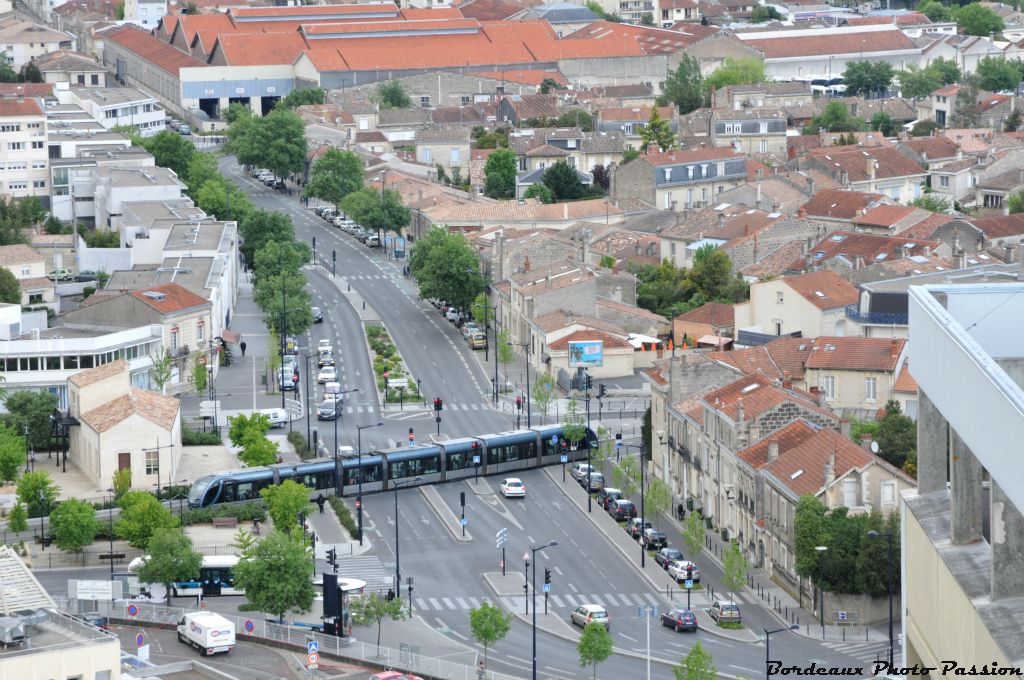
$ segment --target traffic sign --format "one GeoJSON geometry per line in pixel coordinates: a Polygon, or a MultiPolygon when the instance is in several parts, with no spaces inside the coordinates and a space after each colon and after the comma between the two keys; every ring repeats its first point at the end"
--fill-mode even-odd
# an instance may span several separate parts
{"type": "Polygon", "coordinates": [[[564,464],[568,462],[568,455],[564,454],[560,454],[560,462],[564,464]]]}
{"type": "Polygon", "coordinates": [[[557,445],[557,444],[559,440],[557,435],[552,435],[551,440],[552,445],[557,445]]]}
{"type": "Polygon", "coordinates": [[[145,643],[145,637],[144,633],[140,631],[136,636],[135,640],[137,647],[142,647],[145,643]]]}
{"type": "Polygon", "coordinates": [[[310,652],[307,656],[307,669],[317,669],[319,660],[319,654],[315,652],[310,652]]]}
{"type": "Polygon", "coordinates": [[[318,640],[307,640],[307,653],[312,654],[318,652],[318,640]]]}
{"type": "Polygon", "coordinates": [[[684,581],[684,587],[687,589],[692,589],[694,586],[694,582],[692,579],[688,579],[684,581]]]}
{"type": "Polygon", "coordinates": [[[843,621],[847,620],[847,612],[845,611],[839,611],[838,614],[838,620],[843,621]]]}
{"type": "Polygon", "coordinates": [[[138,607],[134,604],[130,604],[127,609],[128,615],[133,618],[138,615],[138,607]]]}
{"type": "Polygon", "coordinates": [[[480,465],[481,463],[481,457],[478,455],[474,455],[472,459],[473,466],[474,465],[480,465]]]}
{"type": "Polygon", "coordinates": [[[501,528],[496,534],[496,542],[497,548],[500,548],[507,544],[508,538],[508,528],[501,528]]]}
{"type": "Polygon", "coordinates": [[[621,441],[616,441],[615,446],[616,449],[621,449],[623,445],[621,441]]]}
{"type": "Polygon", "coordinates": [[[254,623],[251,619],[247,619],[244,623],[244,630],[248,633],[252,633],[254,630],[254,623]]]}
{"type": "Polygon", "coordinates": [[[547,583],[543,584],[543,592],[547,593],[550,592],[551,588],[551,584],[550,583],[547,583]]]}
{"type": "Polygon", "coordinates": [[[463,518],[460,519],[460,523],[462,526],[466,526],[468,523],[468,519],[467,519],[463,517],[463,518]]]}

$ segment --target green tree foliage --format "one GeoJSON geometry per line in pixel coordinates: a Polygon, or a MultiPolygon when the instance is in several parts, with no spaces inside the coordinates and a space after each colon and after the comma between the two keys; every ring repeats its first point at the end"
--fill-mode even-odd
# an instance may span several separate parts
{"type": "Polygon", "coordinates": [[[194,144],[175,132],[164,130],[151,137],[143,139],[141,145],[153,156],[156,164],[174,171],[183,181],[187,176],[189,165],[193,157],[197,153],[194,144]]]}
{"type": "Polygon", "coordinates": [[[229,127],[226,151],[235,155],[240,165],[265,167],[279,177],[284,178],[301,173],[306,162],[307,143],[303,120],[291,110],[283,107],[277,107],[266,116],[239,115],[229,127]]]}
{"type": "Polygon", "coordinates": [[[546,417],[551,404],[556,396],[554,380],[550,376],[544,375],[537,378],[531,387],[530,402],[531,410],[541,415],[546,417]]]}
{"type": "Polygon", "coordinates": [[[578,643],[579,664],[581,668],[592,667],[593,679],[596,680],[596,670],[598,665],[604,661],[611,655],[613,643],[610,635],[602,623],[592,622],[586,625],[578,643]]]}
{"type": "Polygon", "coordinates": [[[542,175],[542,183],[553,193],[556,200],[560,201],[580,199],[587,194],[587,189],[580,181],[578,171],[566,162],[560,160],[550,166],[542,175]]]}
{"type": "Polygon", "coordinates": [[[316,592],[311,579],[314,567],[312,549],[301,530],[289,532],[276,530],[264,537],[240,555],[240,559],[234,570],[236,584],[245,590],[248,603],[239,609],[264,612],[277,616],[282,620],[285,613],[293,610],[304,612],[311,609],[316,592]]]}
{"type": "Polygon", "coordinates": [[[878,597],[887,594],[889,579],[889,546],[887,533],[892,533],[892,568],[894,592],[899,592],[901,572],[900,567],[901,553],[899,513],[893,512],[885,517],[875,509],[867,516],[866,531],[861,537],[861,543],[856,565],[857,591],[878,597]],[[879,532],[877,537],[869,536],[867,531],[879,532]]]}
{"type": "Polygon", "coordinates": [[[638,277],[637,297],[638,305],[657,314],[671,318],[711,301],[730,303],[740,302],[748,298],[749,288],[742,278],[731,273],[732,266],[727,254],[712,247],[705,247],[696,252],[693,269],[688,270],[677,268],[667,259],[657,266],[628,263],[628,270],[638,277]]]}
{"type": "Polygon", "coordinates": [[[411,100],[402,84],[397,80],[392,80],[387,82],[379,84],[374,99],[383,108],[411,108],[411,100]]]}
{"type": "Polygon", "coordinates": [[[960,29],[968,35],[987,37],[992,33],[1000,33],[1004,28],[1004,22],[994,11],[978,3],[972,3],[955,10],[954,17],[960,29]]]}
{"type": "Polygon", "coordinates": [[[43,77],[39,68],[34,62],[30,62],[22,67],[19,75],[19,79],[21,82],[32,83],[43,83],[43,77]]]}
{"type": "Polygon", "coordinates": [[[514,196],[517,168],[517,162],[515,153],[508,149],[499,149],[488,157],[484,167],[485,179],[485,194],[492,199],[509,198],[514,196]]]}
{"type": "Polygon", "coordinates": [[[625,165],[630,162],[638,158],[640,154],[638,149],[626,149],[623,153],[623,158],[620,167],[625,165]]]}
{"type": "Polygon", "coordinates": [[[1009,61],[1004,57],[984,57],[978,63],[976,72],[980,79],[979,85],[981,89],[997,92],[1005,90],[1015,92],[1020,84],[1022,77],[1021,72],[1014,63],[1009,61]]]}
{"type": "Polygon", "coordinates": [[[302,334],[312,326],[312,299],[304,275],[286,273],[278,276],[258,278],[254,298],[264,312],[264,323],[281,337],[282,333],[286,335],[296,336],[302,334]],[[282,329],[282,312],[284,317],[284,329],[282,329]]]}
{"type": "Polygon", "coordinates": [[[980,127],[980,118],[981,110],[978,102],[980,91],[980,79],[977,73],[963,76],[959,84],[960,88],[956,97],[953,111],[948,124],[959,128],[971,128],[980,127]]]}
{"type": "Polygon", "coordinates": [[[717,669],[714,664],[712,655],[698,641],[677,666],[673,667],[673,673],[676,680],[714,680],[718,677],[717,669]]]}
{"type": "Polygon", "coordinates": [[[41,390],[19,390],[10,394],[4,403],[8,413],[3,416],[2,421],[11,426],[17,433],[24,434],[26,426],[28,430],[27,446],[36,451],[45,451],[52,448],[52,425],[50,417],[58,403],[57,395],[41,390]]]}
{"type": "Polygon", "coordinates": [[[17,481],[16,490],[18,501],[26,506],[30,517],[37,517],[48,515],[56,502],[59,495],[59,489],[46,471],[34,471],[26,473],[17,481]]]}
{"type": "Polygon", "coordinates": [[[312,252],[309,245],[304,241],[275,241],[268,241],[254,256],[254,270],[258,272],[282,272],[293,275],[299,275],[303,266],[312,260],[312,252]]]}
{"type": "Polygon", "coordinates": [[[268,507],[268,513],[277,529],[284,531],[292,527],[298,526],[299,513],[308,511],[311,506],[309,498],[312,489],[290,479],[280,484],[267,487],[260,491],[260,495],[266,500],[268,507]]]}
{"type": "Polygon", "coordinates": [[[540,94],[547,94],[554,90],[563,90],[567,88],[550,77],[545,77],[541,82],[539,89],[540,94]]]}
{"type": "Polygon", "coordinates": [[[556,117],[552,118],[542,117],[525,119],[521,124],[521,128],[577,127],[584,131],[593,131],[593,117],[587,111],[580,109],[572,109],[556,117]]]}
{"type": "Polygon", "coordinates": [[[647,123],[640,131],[642,143],[640,149],[646,153],[651,143],[654,143],[656,149],[665,150],[671,149],[676,144],[676,136],[672,131],[670,122],[661,117],[658,107],[653,107],[650,118],[647,123]]]}
{"type": "Polygon", "coordinates": [[[601,257],[599,263],[599,267],[609,269],[614,268],[617,262],[616,258],[611,255],[605,255],[601,257]]]}
{"type": "Polygon", "coordinates": [[[1024,122],[1024,114],[1020,108],[1015,108],[1004,121],[1004,125],[1003,132],[1016,132],[1024,122]]]}
{"type": "Polygon", "coordinates": [[[935,90],[958,81],[961,76],[959,68],[954,60],[939,58],[932,61],[926,66],[922,68],[913,64],[897,75],[902,96],[917,99],[922,99],[927,97],[935,90]]]}
{"type": "Polygon", "coordinates": [[[634,495],[639,489],[639,476],[640,474],[638,460],[629,456],[624,456],[618,466],[612,469],[612,477],[615,487],[621,489],[624,497],[628,498],[634,495]]]}
{"type": "Polygon", "coordinates": [[[243,238],[239,249],[245,263],[250,268],[254,268],[254,259],[255,253],[263,248],[268,241],[287,242],[295,242],[295,236],[294,227],[289,217],[281,212],[270,212],[263,210],[257,210],[247,216],[240,222],[239,229],[243,238]]]}
{"type": "Polygon", "coordinates": [[[913,137],[923,137],[930,136],[940,127],[934,120],[926,120],[915,123],[911,129],[910,134],[913,137]]]}
{"type": "Polygon", "coordinates": [[[477,149],[495,149],[508,147],[508,130],[505,128],[498,128],[490,132],[485,131],[482,126],[474,126],[474,133],[477,129],[481,130],[479,136],[474,135],[473,140],[473,146],[477,149]]]}
{"type": "Polygon", "coordinates": [[[868,95],[881,93],[888,90],[895,75],[893,68],[888,62],[857,61],[848,63],[843,73],[843,81],[847,88],[847,93],[851,95],[868,95]]]}
{"type": "Polygon", "coordinates": [[[737,539],[732,539],[728,547],[723,554],[723,571],[722,584],[728,592],[735,594],[745,587],[749,570],[749,563],[746,557],[742,552],[737,539]]]}
{"type": "Polygon", "coordinates": [[[237,102],[233,102],[223,111],[222,115],[225,121],[230,125],[234,123],[239,119],[245,117],[252,117],[252,111],[249,107],[237,102]]]}
{"type": "Polygon", "coordinates": [[[912,201],[909,205],[934,212],[948,213],[952,207],[949,199],[934,193],[927,193],[912,201]]]}
{"type": "Polygon", "coordinates": [[[291,92],[279,102],[279,106],[289,109],[293,109],[299,106],[308,105],[320,105],[324,104],[326,91],[321,88],[304,88],[294,90],[291,92]]]}
{"type": "Polygon", "coordinates": [[[938,0],[926,0],[919,5],[918,11],[924,14],[933,22],[946,22],[952,20],[952,13],[949,7],[938,0]]]}
{"type": "Polygon", "coordinates": [[[17,429],[8,425],[0,423],[0,482],[16,481],[20,471],[26,460],[27,451],[25,437],[19,434],[17,429]]]}
{"type": "Polygon", "coordinates": [[[485,330],[489,328],[494,320],[494,312],[487,297],[486,293],[480,293],[474,300],[471,309],[471,314],[475,323],[485,330]]]}
{"type": "Polygon", "coordinates": [[[878,111],[872,118],[870,122],[871,129],[880,132],[887,137],[893,137],[896,133],[897,127],[889,114],[883,111],[878,111]]]}
{"type": "Polygon", "coordinates": [[[229,426],[228,433],[229,439],[233,446],[240,448],[239,458],[249,466],[260,466],[275,463],[279,453],[278,445],[265,438],[270,428],[269,419],[263,414],[256,412],[248,415],[242,414],[228,417],[229,426]]]}
{"type": "Polygon", "coordinates": [[[879,455],[888,462],[898,468],[902,468],[908,460],[913,460],[916,456],[916,425],[913,420],[903,414],[899,405],[895,400],[890,399],[885,406],[885,415],[880,424],[878,433],[879,455]]]}
{"type": "Polygon", "coordinates": [[[150,372],[150,377],[152,381],[156,386],[158,391],[162,394],[166,385],[170,381],[172,374],[173,362],[173,358],[165,347],[161,345],[151,354],[152,366],[150,372]]]}
{"type": "Polygon", "coordinates": [[[132,476],[130,468],[123,468],[116,471],[112,477],[112,484],[114,499],[115,503],[119,501],[125,494],[131,490],[132,476]]]}
{"type": "Polygon", "coordinates": [[[509,335],[507,330],[502,330],[498,335],[497,350],[498,360],[501,365],[506,366],[514,361],[514,351],[509,341],[509,335]]]}
{"type": "Polygon", "coordinates": [[[220,219],[242,221],[255,210],[247,195],[233,182],[218,174],[202,183],[194,194],[196,203],[203,211],[220,219]]]}
{"type": "Polygon", "coordinates": [[[5,268],[0,268],[0,303],[20,305],[22,300],[21,290],[17,279],[9,269],[5,268]]]}
{"type": "Polygon", "coordinates": [[[609,13],[605,12],[601,4],[595,0],[586,0],[585,6],[598,16],[607,21],[617,23],[621,21],[620,17],[615,13],[609,13]]]}
{"type": "Polygon", "coordinates": [[[9,83],[18,82],[18,75],[6,60],[5,58],[0,61],[0,82],[9,83]]]}
{"type": "Polygon", "coordinates": [[[751,14],[750,23],[763,23],[769,21],[781,21],[783,18],[775,8],[771,6],[756,6],[751,14]]]}
{"type": "Polygon", "coordinates": [[[652,429],[652,407],[648,406],[642,417],[641,428],[641,453],[642,459],[641,464],[650,460],[653,449],[653,444],[652,440],[653,434],[652,429]]]}
{"type": "Polygon", "coordinates": [[[819,567],[819,558],[815,547],[821,545],[828,540],[826,510],[825,506],[812,495],[804,495],[798,501],[794,516],[794,540],[795,546],[794,561],[794,567],[797,574],[803,577],[817,576],[819,567]]]}
{"type": "Polygon", "coordinates": [[[542,203],[547,204],[551,204],[555,202],[555,198],[553,193],[547,186],[542,183],[534,183],[523,193],[524,198],[535,198],[542,203]]]}
{"type": "Polygon", "coordinates": [[[834,101],[827,104],[821,114],[813,117],[810,124],[805,127],[804,134],[818,134],[819,129],[824,129],[829,132],[850,132],[863,131],[867,129],[867,124],[863,119],[853,116],[849,111],[846,105],[841,102],[834,101]]]}
{"type": "MultiPolygon", "coordinates": [[[[727,57],[721,65],[705,79],[704,86],[709,93],[727,86],[762,83],[767,79],[763,63],[760,59],[748,58],[733,58],[727,57]]],[[[707,96],[704,101],[710,101],[707,96]]]]}
{"type": "Polygon", "coordinates": [[[645,510],[648,518],[653,518],[656,526],[660,527],[660,520],[662,515],[669,509],[671,502],[671,492],[667,485],[659,478],[653,477],[645,494],[645,510]]]}
{"type": "Polygon", "coordinates": [[[570,448],[574,450],[578,448],[579,443],[585,439],[586,435],[586,426],[583,414],[580,413],[579,406],[575,398],[570,398],[566,406],[563,422],[563,436],[568,441],[570,448]]]}
{"type": "Polygon", "coordinates": [[[34,226],[44,218],[45,214],[39,198],[34,196],[20,199],[7,199],[0,196],[0,246],[21,244],[28,243],[25,239],[24,230],[28,227],[34,226]]]}
{"type": "Polygon", "coordinates": [[[471,609],[469,614],[470,620],[470,629],[474,639],[484,647],[484,668],[487,668],[488,652],[489,648],[506,637],[511,628],[512,615],[505,613],[502,609],[491,604],[486,600],[477,608],[471,609]]]}
{"type": "Polygon", "coordinates": [[[343,151],[332,147],[315,161],[311,170],[309,182],[305,189],[305,195],[326,201],[337,207],[346,196],[363,188],[364,171],[359,157],[351,151],[343,151]]]}
{"type": "Polygon", "coordinates": [[[382,192],[378,192],[369,187],[365,187],[346,196],[341,203],[341,207],[349,217],[364,227],[376,232],[383,232],[388,231],[399,232],[408,225],[411,219],[411,214],[407,206],[402,203],[400,194],[392,189],[386,189],[382,192]]]}
{"type": "Polygon", "coordinates": [[[212,153],[197,152],[191,158],[184,174],[181,178],[186,183],[189,193],[194,196],[197,192],[207,181],[217,179],[221,177],[216,157],[212,153]]]}
{"type": "Polygon", "coordinates": [[[410,269],[419,286],[421,297],[439,299],[449,301],[461,310],[469,310],[474,300],[484,291],[485,283],[479,271],[479,258],[463,234],[442,229],[432,229],[426,236],[421,238],[410,260],[410,269]]]}
{"type": "Polygon", "coordinates": [[[1024,212],[1024,191],[1009,195],[1007,203],[1009,212],[1012,214],[1016,214],[1024,212]]]}
{"type": "Polygon", "coordinates": [[[62,501],[50,514],[51,531],[54,537],[54,541],[58,548],[66,552],[80,552],[87,546],[91,544],[99,530],[99,524],[95,517],[95,510],[91,503],[75,498],[62,501]]]}
{"type": "Polygon", "coordinates": [[[380,642],[381,624],[384,618],[388,617],[396,621],[406,618],[408,612],[404,609],[401,599],[396,597],[390,600],[380,597],[376,592],[358,597],[354,597],[349,600],[349,612],[351,613],[353,622],[357,625],[366,626],[376,623],[377,627],[377,647],[379,652],[380,642]]]}
{"type": "Polygon", "coordinates": [[[640,24],[646,26],[654,26],[655,24],[653,14],[650,12],[646,12],[641,15],[640,24]]]}
{"type": "Polygon", "coordinates": [[[683,53],[676,70],[668,72],[663,90],[663,94],[659,97],[658,104],[663,105],[670,103],[676,106],[680,113],[686,114],[705,105],[705,87],[699,64],[691,55],[683,53]]]}
{"type": "Polygon", "coordinates": [[[159,529],[171,529],[179,526],[179,520],[161,503],[151,493],[140,491],[131,491],[124,494],[118,502],[121,512],[120,517],[115,526],[115,533],[118,537],[128,541],[133,547],[145,549],[154,532],[159,529]]]}
{"type": "Polygon", "coordinates": [[[7,526],[8,531],[17,534],[28,530],[28,514],[25,506],[22,502],[17,502],[8,515],[7,526]]]}
{"type": "Polygon", "coordinates": [[[699,513],[695,511],[691,511],[686,517],[683,534],[683,539],[691,559],[695,556],[700,554],[704,547],[706,536],[706,525],[703,519],[699,513]]]}
{"type": "Polygon", "coordinates": [[[147,554],[139,570],[139,581],[145,583],[165,583],[167,594],[167,600],[170,604],[172,592],[171,582],[198,579],[202,563],[202,555],[194,550],[192,541],[181,529],[169,528],[161,528],[153,532],[147,547],[147,554]]]}

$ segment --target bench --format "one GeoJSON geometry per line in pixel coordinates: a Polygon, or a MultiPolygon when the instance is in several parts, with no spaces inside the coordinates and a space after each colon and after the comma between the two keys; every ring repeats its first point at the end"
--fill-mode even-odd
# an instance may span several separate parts
{"type": "Polygon", "coordinates": [[[215,527],[236,527],[238,524],[238,518],[234,517],[216,517],[212,519],[212,525],[215,527]]]}

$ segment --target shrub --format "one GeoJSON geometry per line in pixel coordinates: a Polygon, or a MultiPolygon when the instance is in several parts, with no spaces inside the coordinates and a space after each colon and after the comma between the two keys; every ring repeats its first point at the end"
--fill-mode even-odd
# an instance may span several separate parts
{"type": "Polygon", "coordinates": [[[215,432],[201,432],[182,426],[181,430],[183,446],[199,446],[218,445],[223,443],[219,434],[215,432]]]}
{"type": "Polygon", "coordinates": [[[293,446],[301,459],[306,460],[315,457],[315,452],[311,449],[308,441],[303,433],[296,431],[292,431],[287,435],[287,439],[293,446]]]}
{"type": "Polygon", "coordinates": [[[339,520],[348,532],[353,540],[359,540],[359,530],[355,520],[341,498],[332,495],[327,499],[339,520]]]}
{"type": "Polygon", "coordinates": [[[181,518],[182,526],[207,523],[211,522],[214,517],[235,517],[242,521],[265,521],[267,513],[264,501],[251,501],[239,504],[222,505],[214,507],[190,509],[182,513],[181,518]]]}

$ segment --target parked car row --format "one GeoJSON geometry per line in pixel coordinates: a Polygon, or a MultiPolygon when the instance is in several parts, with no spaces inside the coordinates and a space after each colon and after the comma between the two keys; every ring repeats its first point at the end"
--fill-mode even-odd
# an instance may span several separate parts
{"type": "Polygon", "coordinates": [[[272,172],[263,168],[255,168],[251,172],[252,177],[269,187],[275,189],[284,189],[286,186],[285,180],[279,178],[272,172]]]}
{"type": "Polygon", "coordinates": [[[188,136],[192,134],[191,126],[186,123],[173,118],[167,118],[167,126],[172,130],[177,132],[183,136],[188,136]]]}
{"type": "Polygon", "coordinates": [[[441,300],[430,298],[429,302],[450,322],[456,325],[472,350],[487,349],[488,345],[488,338],[486,329],[482,328],[459,310],[449,303],[441,300]]]}
{"type": "Polygon", "coordinates": [[[329,223],[354,237],[369,247],[380,247],[381,243],[379,237],[376,232],[365,228],[350,219],[342,212],[334,208],[324,206],[315,208],[315,213],[329,223]]]}

